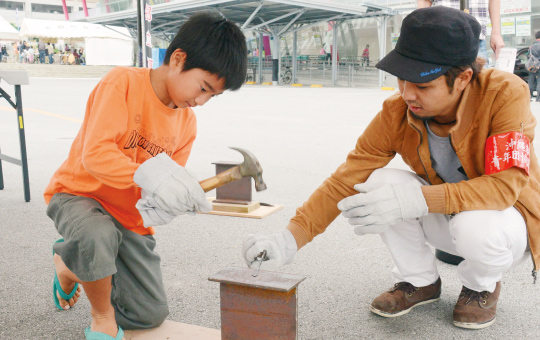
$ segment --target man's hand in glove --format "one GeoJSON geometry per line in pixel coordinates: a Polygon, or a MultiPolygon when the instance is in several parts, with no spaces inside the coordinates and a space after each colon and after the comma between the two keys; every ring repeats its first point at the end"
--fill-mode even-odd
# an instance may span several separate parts
{"type": "Polygon", "coordinates": [[[370,184],[364,183],[353,186],[360,193],[344,199],[338,203],[338,209],[342,210],[342,215],[348,219],[350,224],[355,226],[355,233],[359,235],[384,232],[389,226],[406,219],[422,217],[428,215],[428,208],[421,190],[421,184],[414,180],[405,183],[389,184],[381,184],[376,183],[370,184]]]}
{"type": "Polygon", "coordinates": [[[176,216],[187,213],[193,213],[197,211],[204,212],[208,212],[212,210],[212,206],[206,199],[205,194],[196,177],[194,176],[164,153],[161,153],[140,165],[134,175],[134,181],[153,199],[152,204],[168,213],[176,216]]]}
{"type": "Polygon", "coordinates": [[[267,256],[268,260],[262,263],[262,269],[267,270],[274,270],[292,262],[297,251],[297,246],[295,238],[288,229],[284,229],[281,233],[276,234],[256,235],[247,235],[242,244],[242,255],[244,258],[248,267],[253,268],[258,264],[254,263],[255,259],[263,250],[267,250],[267,256]]]}

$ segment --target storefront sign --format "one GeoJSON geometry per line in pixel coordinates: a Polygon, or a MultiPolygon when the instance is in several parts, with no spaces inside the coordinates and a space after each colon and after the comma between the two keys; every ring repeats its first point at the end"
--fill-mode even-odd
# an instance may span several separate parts
{"type": "Polygon", "coordinates": [[[504,35],[514,35],[516,31],[515,28],[515,18],[513,17],[509,18],[507,17],[503,17],[505,18],[501,18],[501,34],[504,35]]]}
{"type": "Polygon", "coordinates": [[[400,35],[400,33],[391,33],[391,43],[392,49],[394,49],[396,45],[400,35]]]}
{"type": "Polygon", "coordinates": [[[515,16],[516,24],[516,36],[520,36],[529,37],[531,36],[531,16],[517,16],[516,18],[515,16]]]}
{"type": "Polygon", "coordinates": [[[531,0],[504,0],[500,2],[501,14],[509,14],[526,13],[531,12],[531,0]]]}

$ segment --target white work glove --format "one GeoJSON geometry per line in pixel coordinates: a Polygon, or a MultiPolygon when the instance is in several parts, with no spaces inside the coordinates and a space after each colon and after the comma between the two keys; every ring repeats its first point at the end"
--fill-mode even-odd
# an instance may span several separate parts
{"type": "Polygon", "coordinates": [[[189,173],[186,169],[175,162],[166,153],[161,153],[140,165],[134,175],[134,182],[147,192],[150,197],[156,201],[151,203],[161,209],[173,215],[179,215],[187,213],[202,212],[211,212],[212,206],[206,198],[205,194],[196,177],[189,173]]]}
{"type": "Polygon", "coordinates": [[[355,226],[355,233],[359,235],[380,233],[385,231],[392,225],[398,222],[406,219],[422,217],[428,215],[428,208],[421,189],[421,184],[413,180],[405,183],[389,184],[376,183],[372,184],[363,183],[353,186],[360,193],[344,199],[338,203],[338,209],[342,210],[342,215],[347,218],[350,224],[355,226]]]}
{"type": "Polygon", "coordinates": [[[292,262],[297,251],[297,246],[295,238],[287,228],[276,234],[254,235],[253,234],[247,235],[242,244],[242,255],[244,258],[248,267],[252,268],[256,268],[260,265],[259,261],[255,261],[255,259],[263,250],[267,251],[267,260],[262,262],[261,269],[268,270],[275,270],[283,266],[292,262]]]}
{"type": "Polygon", "coordinates": [[[144,227],[149,228],[147,227],[162,225],[170,223],[176,216],[158,207],[156,202],[143,188],[142,193],[142,198],[138,200],[136,206],[143,220],[144,227]]]}

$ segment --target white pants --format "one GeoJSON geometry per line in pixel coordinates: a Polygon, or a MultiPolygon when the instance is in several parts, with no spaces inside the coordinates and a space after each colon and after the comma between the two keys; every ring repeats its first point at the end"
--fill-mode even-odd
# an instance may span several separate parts
{"type": "MultiPolygon", "coordinates": [[[[387,246],[394,261],[393,275],[396,282],[405,281],[419,287],[428,285],[436,281],[439,276],[436,265],[436,259],[429,245],[445,252],[463,257],[465,259],[457,266],[458,276],[464,286],[475,291],[494,291],[496,283],[501,280],[502,274],[510,268],[517,265],[530,256],[528,249],[526,224],[522,216],[513,206],[503,211],[491,210],[464,211],[452,217],[448,215],[431,213],[422,218],[405,220],[392,226],[380,235],[383,241],[387,246]]],[[[417,180],[420,185],[430,185],[412,172],[395,169],[378,169],[368,178],[367,183],[399,183],[417,180]]]]}

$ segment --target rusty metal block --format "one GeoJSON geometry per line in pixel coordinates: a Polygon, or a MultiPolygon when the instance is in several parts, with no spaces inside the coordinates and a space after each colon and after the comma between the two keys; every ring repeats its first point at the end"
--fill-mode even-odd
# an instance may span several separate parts
{"type": "MultiPolygon", "coordinates": [[[[216,198],[213,202],[220,203],[224,203],[247,204],[252,201],[252,186],[251,177],[245,177],[241,179],[224,185],[220,187],[216,188],[216,198]]],[[[211,163],[216,165],[216,175],[233,167],[241,164],[241,162],[227,161],[223,161],[219,162],[211,163]]]]}
{"type": "Polygon", "coordinates": [[[306,278],[297,275],[260,270],[258,276],[253,277],[255,269],[230,267],[224,269],[209,277],[210,281],[220,282],[221,326],[221,335],[223,340],[252,340],[256,339],[275,340],[297,340],[297,286],[306,278]]]}

